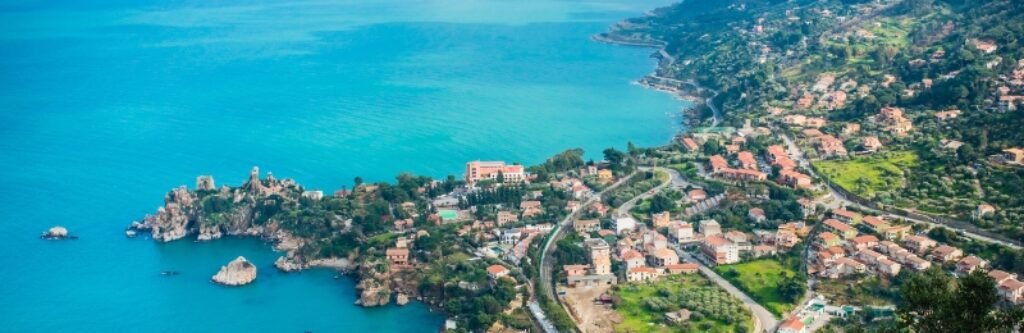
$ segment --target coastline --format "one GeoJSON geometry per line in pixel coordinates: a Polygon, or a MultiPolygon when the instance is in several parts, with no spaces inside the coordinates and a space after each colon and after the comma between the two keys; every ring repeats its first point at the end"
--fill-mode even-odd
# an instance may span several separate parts
{"type": "Polygon", "coordinates": [[[612,26],[609,32],[598,33],[591,36],[591,40],[611,45],[632,47],[651,48],[657,51],[650,56],[659,60],[652,72],[632,82],[650,89],[669,94],[679,100],[693,103],[693,105],[686,107],[681,110],[684,119],[683,123],[688,129],[698,126],[701,122],[698,106],[708,104],[708,100],[713,97],[704,96],[703,92],[709,90],[691,81],[686,82],[663,77],[657,74],[664,69],[669,68],[677,61],[664,50],[668,43],[647,37],[640,39],[633,37],[615,35],[614,29],[624,22],[612,26]]]}

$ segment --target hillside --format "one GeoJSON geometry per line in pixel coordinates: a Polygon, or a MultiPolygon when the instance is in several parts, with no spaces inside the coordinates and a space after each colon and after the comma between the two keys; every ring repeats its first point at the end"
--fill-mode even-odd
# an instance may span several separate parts
{"type": "Polygon", "coordinates": [[[658,70],[657,75],[692,81],[720,92],[713,101],[724,113],[723,125],[738,127],[748,120],[799,136],[803,118],[824,118],[814,129],[839,138],[850,153],[827,157],[813,150],[815,138],[808,138],[800,143],[814,160],[829,160],[830,170],[864,170],[843,164],[884,161],[889,151],[898,154],[914,153],[917,159],[881,176],[845,174],[837,183],[848,191],[889,206],[964,220],[1021,238],[1024,213],[1024,169],[1005,162],[1005,150],[1024,146],[1024,114],[1021,110],[1024,92],[1024,3],[1012,1],[942,1],[920,0],[871,2],[863,1],[697,1],[686,1],[616,25],[607,34],[610,39],[660,41],[673,60],[658,70]],[[896,115],[889,119],[883,113],[896,115]]]}

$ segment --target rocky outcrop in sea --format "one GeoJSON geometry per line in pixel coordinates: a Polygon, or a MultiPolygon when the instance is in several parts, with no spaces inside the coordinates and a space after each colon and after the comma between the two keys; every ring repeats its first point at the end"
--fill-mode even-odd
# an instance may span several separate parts
{"type": "Polygon", "coordinates": [[[49,229],[41,235],[41,238],[49,240],[60,240],[67,239],[69,236],[68,230],[64,227],[60,226],[54,226],[49,229]]]}
{"type": "Polygon", "coordinates": [[[255,265],[248,261],[244,257],[240,256],[223,267],[212,278],[213,281],[220,284],[230,286],[239,286],[248,284],[254,281],[257,275],[257,270],[255,265]]]}

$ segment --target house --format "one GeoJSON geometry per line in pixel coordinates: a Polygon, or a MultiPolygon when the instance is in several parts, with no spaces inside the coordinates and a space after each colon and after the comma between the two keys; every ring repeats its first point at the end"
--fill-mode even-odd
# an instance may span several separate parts
{"type": "Polygon", "coordinates": [[[1015,278],[1011,278],[997,284],[998,293],[1003,299],[1012,304],[1017,305],[1024,303],[1024,286],[1024,282],[1019,281],[1015,278]]]}
{"type": "Polygon", "coordinates": [[[706,237],[721,234],[721,227],[719,223],[715,220],[703,220],[699,222],[700,232],[706,237]]]}
{"type": "Polygon", "coordinates": [[[516,213],[508,211],[499,211],[497,214],[497,223],[499,226],[503,225],[507,223],[511,223],[518,222],[518,217],[516,213]]]}
{"type": "Polygon", "coordinates": [[[688,137],[684,137],[680,140],[680,144],[688,151],[693,152],[700,152],[700,147],[692,138],[688,137]]]}
{"type": "Polygon", "coordinates": [[[600,221],[596,219],[590,219],[588,220],[577,220],[573,222],[574,231],[578,234],[588,234],[600,230],[600,221]]]}
{"type": "Polygon", "coordinates": [[[968,43],[973,44],[976,50],[980,51],[984,54],[990,54],[994,52],[999,48],[995,41],[989,40],[976,39],[974,40],[968,40],[968,43]]]}
{"type": "Polygon", "coordinates": [[[709,163],[711,167],[711,171],[714,173],[718,173],[726,169],[730,169],[727,160],[723,156],[719,155],[714,155],[709,158],[709,163]]]}
{"type": "Polygon", "coordinates": [[[621,235],[623,232],[636,230],[635,229],[637,225],[637,221],[633,217],[627,216],[622,216],[624,217],[619,217],[615,219],[615,230],[617,234],[621,235]]]}
{"type": "Polygon", "coordinates": [[[744,169],[757,170],[758,168],[757,162],[752,153],[748,151],[740,151],[737,155],[737,159],[740,163],[740,167],[744,169]]]}
{"type": "Polygon", "coordinates": [[[831,232],[826,231],[818,234],[817,239],[817,243],[820,248],[824,249],[842,245],[842,240],[836,235],[831,232]]]}
{"type": "Polygon", "coordinates": [[[857,253],[857,257],[862,261],[867,264],[873,265],[878,264],[880,260],[888,258],[882,254],[869,249],[864,249],[857,253]]]}
{"type": "Polygon", "coordinates": [[[778,333],[807,333],[806,328],[804,324],[798,316],[792,316],[781,323],[776,331],[778,333]]]}
{"type": "Polygon", "coordinates": [[[633,250],[627,250],[622,256],[622,260],[625,264],[627,269],[645,266],[645,262],[644,257],[640,252],[633,250]]]}
{"type": "Polygon", "coordinates": [[[876,267],[879,272],[888,276],[893,277],[898,275],[902,266],[900,264],[888,259],[884,258],[877,261],[876,267]]]}
{"type": "Polygon", "coordinates": [[[756,223],[760,223],[765,221],[766,220],[766,216],[764,210],[760,208],[754,207],[755,208],[750,208],[748,211],[748,218],[754,222],[756,223]]]}
{"type": "Polygon", "coordinates": [[[821,137],[825,135],[824,133],[817,129],[806,129],[802,131],[801,132],[801,133],[804,137],[812,139],[816,139],[821,137]]]}
{"type": "Polygon", "coordinates": [[[813,96],[809,94],[805,94],[800,98],[796,101],[795,108],[800,109],[807,109],[811,107],[814,103],[814,98],[813,96]]]}
{"type": "Polygon", "coordinates": [[[996,211],[995,207],[989,204],[980,204],[976,209],[976,217],[980,218],[985,216],[988,215],[995,213],[996,211]]]}
{"type": "Polygon", "coordinates": [[[902,109],[893,107],[884,107],[876,117],[876,121],[884,125],[895,134],[899,136],[905,136],[913,127],[912,121],[904,117],[902,109]]]}
{"type": "Polygon", "coordinates": [[[857,133],[861,130],[861,125],[857,123],[854,123],[850,122],[852,123],[847,123],[844,127],[842,134],[846,136],[851,136],[857,133]]]}
{"type": "Polygon", "coordinates": [[[863,139],[862,145],[865,151],[872,152],[876,152],[880,150],[883,146],[880,140],[875,136],[868,136],[863,139]]]}
{"type": "Polygon", "coordinates": [[[653,268],[649,267],[636,267],[628,269],[627,274],[627,281],[632,282],[644,282],[655,279],[660,275],[657,270],[653,268]]]}
{"type": "Polygon", "coordinates": [[[844,239],[851,239],[857,236],[858,233],[857,230],[850,226],[835,219],[826,219],[823,223],[826,229],[831,231],[839,235],[844,239]]]}
{"type": "Polygon", "coordinates": [[[610,246],[608,244],[604,239],[598,238],[591,238],[584,241],[585,246],[590,250],[590,256],[591,260],[602,257],[606,258],[610,256],[611,252],[610,246]]]}
{"type": "Polygon", "coordinates": [[[961,274],[965,275],[970,273],[977,269],[982,268],[987,265],[987,261],[975,256],[971,255],[960,260],[956,265],[956,271],[961,274]]]}
{"type": "Polygon", "coordinates": [[[767,179],[767,174],[762,172],[753,170],[745,169],[734,169],[729,168],[722,170],[720,174],[723,178],[736,180],[747,181],[763,181],[767,179]]]}
{"type": "Polygon", "coordinates": [[[595,213],[600,216],[604,216],[606,215],[608,211],[608,207],[603,204],[604,203],[597,202],[590,206],[589,212],[595,213]]]}
{"type": "Polygon", "coordinates": [[[541,206],[542,205],[540,201],[532,200],[528,200],[520,202],[520,208],[522,211],[522,216],[525,218],[533,217],[542,213],[541,206]]]}
{"type": "Polygon", "coordinates": [[[406,230],[411,229],[414,227],[414,220],[410,218],[411,219],[402,219],[396,220],[393,222],[393,226],[395,230],[401,232],[406,230]]]}
{"type": "Polygon", "coordinates": [[[510,272],[507,268],[499,264],[495,264],[490,266],[486,269],[488,276],[492,279],[496,280],[502,277],[506,276],[510,274],[510,272]]]}
{"type": "Polygon", "coordinates": [[[915,253],[921,254],[933,247],[937,245],[937,242],[926,237],[922,236],[914,235],[903,237],[903,241],[907,249],[915,253]]]}
{"type": "Polygon", "coordinates": [[[693,189],[687,193],[687,197],[690,203],[691,202],[698,202],[707,199],[707,192],[701,189],[693,189]]]}
{"type": "Polygon", "coordinates": [[[940,121],[943,121],[956,118],[960,115],[961,115],[961,111],[957,109],[953,109],[953,110],[942,111],[938,112],[935,114],[936,118],[940,121]]]}
{"type": "Polygon", "coordinates": [[[825,276],[832,278],[836,278],[853,274],[864,273],[867,269],[867,265],[851,258],[847,257],[840,257],[835,259],[833,264],[827,270],[823,272],[825,276]]]}
{"type": "Polygon", "coordinates": [[[667,227],[670,221],[670,213],[666,211],[664,212],[651,214],[653,226],[656,228],[667,227]]]}
{"type": "Polygon", "coordinates": [[[1011,279],[1015,279],[1017,278],[1016,274],[1009,273],[1001,270],[994,270],[996,269],[990,271],[987,275],[994,280],[995,284],[998,285],[1007,280],[1011,279]]]}
{"type": "Polygon", "coordinates": [[[725,233],[724,238],[728,240],[737,246],[739,250],[744,251],[750,250],[751,248],[748,235],[744,233],[739,231],[734,230],[725,233]]]}
{"type": "MultiPolygon", "coordinates": [[[[589,265],[582,265],[576,264],[578,265],[563,265],[563,270],[565,271],[567,276],[581,276],[586,274],[590,267],[589,265]]],[[[501,266],[499,265],[492,265],[495,266],[501,266]]]]}
{"type": "Polygon", "coordinates": [[[779,172],[779,182],[783,184],[789,185],[795,188],[801,188],[808,189],[813,187],[812,178],[808,175],[806,175],[797,171],[784,169],[779,172]]]}
{"type": "Polygon", "coordinates": [[[526,180],[525,170],[522,165],[507,165],[502,161],[472,161],[467,163],[465,177],[467,184],[472,185],[481,180],[500,180],[505,183],[517,183],[526,180]]]}
{"type": "Polygon", "coordinates": [[[881,217],[875,216],[864,216],[861,221],[870,229],[874,232],[880,234],[884,233],[889,227],[888,223],[884,221],[881,217]]]}
{"type": "Polygon", "coordinates": [[[737,246],[720,235],[714,235],[710,236],[706,236],[702,243],[701,250],[702,252],[708,259],[717,264],[730,264],[739,262],[739,250],[737,246]]]}
{"type": "Polygon", "coordinates": [[[678,263],[671,265],[666,265],[665,270],[671,274],[688,274],[697,273],[700,265],[693,263],[678,263]]]}
{"type": "Polygon", "coordinates": [[[688,223],[680,221],[674,221],[669,224],[668,231],[669,235],[677,242],[682,242],[689,241],[694,239],[694,234],[692,225],[688,223]]]}
{"type": "Polygon", "coordinates": [[[756,258],[770,255],[774,255],[778,252],[774,246],[766,245],[756,245],[751,250],[751,255],[756,258]]]}
{"type": "Polygon", "coordinates": [[[603,183],[608,183],[613,181],[614,177],[612,171],[607,169],[603,169],[598,171],[598,180],[603,183]]]}
{"type": "Polygon", "coordinates": [[[802,115],[788,115],[783,117],[783,123],[790,125],[799,126],[803,126],[806,122],[807,117],[802,115]]]}
{"type": "Polygon", "coordinates": [[[960,249],[947,245],[941,245],[932,250],[930,254],[931,259],[938,262],[945,262],[958,260],[963,257],[963,253],[960,249]]]}
{"type": "Polygon", "coordinates": [[[806,119],[805,126],[808,127],[815,128],[819,128],[823,127],[827,125],[827,120],[823,118],[817,117],[810,117],[806,119]]]}
{"type": "Polygon", "coordinates": [[[831,213],[834,219],[838,220],[844,223],[851,224],[857,224],[861,222],[862,216],[863,215],[841,208],[831,209],[831,213]]]}
{"type": "Polygon", "coordinates": [[[522,238],[523,234],[521,230],[517,228],[511,228],[505,230],[501,232],[500,239],[500,243],[505,244],[513,245],[517,242],[522,238]]]}
{"type": "Polygon", "coordinates": [[[831,135],[823,135],[818,138],[818,153],[823,157],[839,157],[846,156],[848,152],[843,144],[842,140],[838,139],[831,135]]]}
{"type": "Polygon", "coordinates": [[[849,245],[854,249],[858,251],[866,249],[873,248],[878,245],[879,239],[872,235],[864,235],[855,237],[850,241],[849,245]]]}
{"type": "Polygon", "coordinates": [[[781,246],[785,248],[791,248],[799,243],[800,239],[794,232],[787,230],[780,230],[776,233],[774,241],[776,245],[781,246]]]}
{"type": "Polygon", "coordinates": [[[1010,148],[1003,150],[1003,158],[1006,164],[1017,165],[1024,165],[1024,149],[1020,148],[1010,148]]]}
{"type": "Polygon", "coordinates": [[[386,258],[391,265],[400,266],[409,265],[409,248],[388,248],[385,253],[386,258]]]}
{"type": "Polygon", "coordinates": [[[669,265],[673,265],[679,263],[679,258],[675,251],[667,248],[662,248],[654,251],[651,257],[653,265],[659,267],[665,267],[669,265]]]}
{"type": "MultiPolygon", "coordinates": [[[[912,269],[916,271],[922,271],[927,269],[931,267],[931,262],[923,259],[913,254],[908,254],[903,261],[907,265],[912,269]]],[[[909,253],[908,251],[904,250],[905,251],[909,253]]]]}
{"type": "Polygon", "coordinates": [[[900,225],[898,226],[890,226],[884,230],[883,235],[885,239],[895,240],[899,240],[908,234],[910,234],[912,230],[912,225],[900,225]]]}

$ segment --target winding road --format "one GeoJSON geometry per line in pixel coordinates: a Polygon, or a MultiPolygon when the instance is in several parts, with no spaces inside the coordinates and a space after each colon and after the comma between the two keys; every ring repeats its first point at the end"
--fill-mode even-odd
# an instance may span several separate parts
{"type": "MultiPolygon", "coordinates": [[[[886,217],[901,219],[915,223],[927,225],[932,228],[940,226],[950,228],[960,233],[964,236],[975,240],[998,244],[1020,250],[1021,246],[1008,240],[990,236],[987,236],[965,230],[957,226],[923,220],[905,215],[885,212],[886,217]]],[[[780,137],[785,141],[789,155],[794,157],[801,166],[809,172],[812,177],[822,179],[826,178],[818,175],[797,145],[791,138],[780,130],[776,129],[780,137]]],[[[862,205],[849,199],[830,184],[826,182],[825,185],[831,195],[837,202],[828,208],[836,208],[840,206],[855,207],[867,211],[877,211],[876,209],[862,205]]]]}

